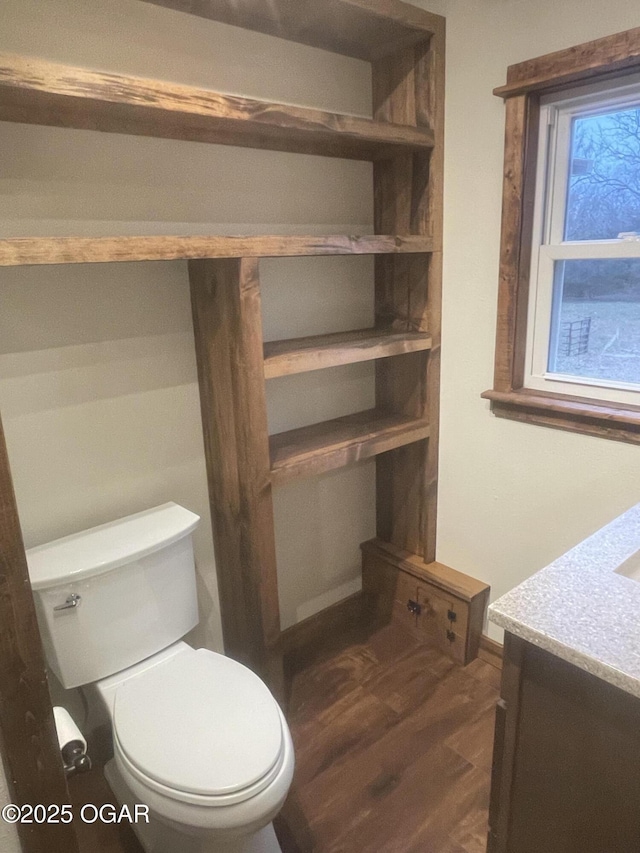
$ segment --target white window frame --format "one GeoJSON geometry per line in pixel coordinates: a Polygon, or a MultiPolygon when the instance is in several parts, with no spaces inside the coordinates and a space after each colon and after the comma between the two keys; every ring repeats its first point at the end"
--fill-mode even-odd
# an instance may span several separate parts
{"type": "Polygon", "coordinates": [[[635,405],[640,405],[640,385],[552,373],[547,370],[553,313],[554,270],[556,261],[578,259],[619,259],[640,258],[640,238],[574,242],[563,240],[568,188],[572,120],[577,115],[592,115],[640,105],[640,74],[620,82],[601,83],[541,99],[538,156],[537,160],[527,337],[526,346],[524,386],[532,389],[635,405]]]}

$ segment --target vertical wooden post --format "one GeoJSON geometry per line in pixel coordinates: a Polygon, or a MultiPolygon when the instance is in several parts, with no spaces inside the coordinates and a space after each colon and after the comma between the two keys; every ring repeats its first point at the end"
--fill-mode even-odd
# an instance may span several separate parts
{"type": "MultiPolygon", "coordinates": [[[[29,804],[61,805],[70,803],[55,727],[47,682],[44,657],[36,617],[2,425],[0,420],[0,744],[13,802],[18,805],[29,804]]],[[[77,853],[78,847],[75,830],[71,824],[35,823],[17,825],[24,853],[77,853]]]]}
{"type": "Polygon", "coordinates": [[[258,259],[191,260],[189,269],[203,427],[218,581],[225,648],[229,655],[248,665],[278,688],[271,650],[279,640],[280,628],[264,373],[261,304],[258,259]]]}
{"type": "Polygon", "coordinates": [[[435,559],[438,460],[441,305],[443,156],[444,140],[444,24],[444,19],[429,41],[373,62],[374,119],[416,126],[431,126],[437,143],[430,154],[404,155],[374,164],[375,226],[377,233],[431,236],[435,251],[430,255],[380,257],[376,259],[376,325],[431,333],[433,343],[430,352],[379,361],[376,368],[377,406],[430,419],[430,440],[395,450],[377,459],[378,537],[421,556],[429,563],[435,559]]]}

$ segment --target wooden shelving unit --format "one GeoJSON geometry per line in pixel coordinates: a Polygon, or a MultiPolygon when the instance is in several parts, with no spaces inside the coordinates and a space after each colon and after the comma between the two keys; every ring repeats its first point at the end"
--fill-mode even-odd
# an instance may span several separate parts
{"type": "MultiPolygon", "coordinates": [[[[438,451],[444,101],[444,19],[397,0],[144,0],[158,5],[368,61],[373,73],[373,119],[241,98],[166,82],[63,66],[38,59],[0,56],[0,120],[366,160],[374,162],[374,236],[208,236],[0,239],[0,266],[188,259],[205,446],[223,628],[226,652],[257,670],[279,692],[283,655],[360,612],[355,601],[282,633],[279,614],[272,489],[295,477],[312,476],[375,456],[377,472],[377,550],[392,566],[394,553],[419,562],[422,571],[434,576],[438,451]],[[262,330],[259,269],[260,257],[375,254],[375,328],[264,344],[262,330]],[[375,359],[376,409],[268,437],[265,385],[273,377],[375,359]]],[[[14,653],[0,680],[0,694],[20,698],[0,709],[0,738],[8,747],[5,755],[14,803],[69,802],[32,610],[26,563],[0,423],[0,572],[7,588],[0,624],[0,643],[14,653]]],[[[21,829],[24,853],[72,853],[78,849],[73,829],[43,824],[21,829]]]]}
{"type": "Polygon", "coordinates": [[[376,160],[396,156],[399,151],[414,152],[431,150],[435,138],[429,127],[412,127],[312,109],[254,100],[160,81],[87,70],[18,56],[0,55],[0,120],[157,137],[365,160],[376,160]]]}
{"type": "Polygon", "coordinates": [[[429,425],[427,421],[381,411],[374,409],[270,436],[271,482],[276,485],[301,477],[316,475],[360,461],[414,442],[429,438],[429,425]]]}
{"type": "Polygon", "coordinates": [[[443,28],[443,19],[396,0],[269,0],[154,0],[144,0],[156,5],[293,41],[371,62],[385,55],[396,54],[430,38],[433,33],[443,28]]]}
{"type": "Polygon", "coordinates": [[[429,238],[417,236],[291,236],[274,235],[254,237],[232,236],[162,236],[75,238],[22,238],[0,239],[0,266],[147,261],[212,258],[253,258],[339,255],[429,253],[433,244],[429,238]]]}
{"type": "Polygon", "coordinates": [[[188,259],[203,423],[224,635],[227,652],[253,667],[277,687],[282,636],[279,617],[272,488],[295,478],[314,475],[377,456],[377,537],[430,563],[435,557],[438,444],[444,80],[444,19],[395,0],[189,0],[143,0],[157,5],[370,61],[373,81],[373,119],[248,99],[170,83],[72,67],[20,56],[0,56],[0,120],[185,140],[372,161],[374,165],[374,236],[209,236],[0,239],[0,265],[91,263],[188,259]],[[375,254],[375,322],[373,328],[264,344],[262,332],[259,267],[261,257],[375,254]],[[275,377],[375,359],[376,409],[268,437],[265,382],[275,377]]]}
{"type": "Polygon", "coordinates": [[[430,334],[421,332],[395,332],[391,330],[373,328],[264,343],[264,370],[266,379],[394,356],[413,352],[430,350],[432,341],[430,334]]]}

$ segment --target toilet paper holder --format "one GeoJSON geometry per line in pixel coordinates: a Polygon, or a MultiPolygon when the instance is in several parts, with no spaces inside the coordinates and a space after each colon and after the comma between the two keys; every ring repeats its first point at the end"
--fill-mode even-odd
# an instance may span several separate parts
{"type": "Polygon", "coordinates": [[[63,760],[65,776],[68,778],[77,774],[87,772],[92,769],[92,763],[90,757],[85,753],[83,743],[79,741],[72,741],[63,747],[61,751],[63,760]]]}
{"type": "Polygon", "coordinates": [[[60,750],[62,756],[65,774],[68,778],[79,773],[88,772],[92,767],[91,758],[86,754],[87,746],[86,740],[66,709],[55,705],[53,711],[55,724],[60,750]]]}

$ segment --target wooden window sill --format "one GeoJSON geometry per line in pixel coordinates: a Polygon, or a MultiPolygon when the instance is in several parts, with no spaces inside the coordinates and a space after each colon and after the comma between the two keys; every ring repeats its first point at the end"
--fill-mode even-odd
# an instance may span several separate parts
{"type": "Polygon", "coordinates": [[[640,406],[636,407],[586,398],[556,394],[522,388],[518,390],[505,392],[494,390],[483,392],[482,397],[491,401],[491,407],[494,414],[499,417],[621,441],[640,444],[640,406]]]}

